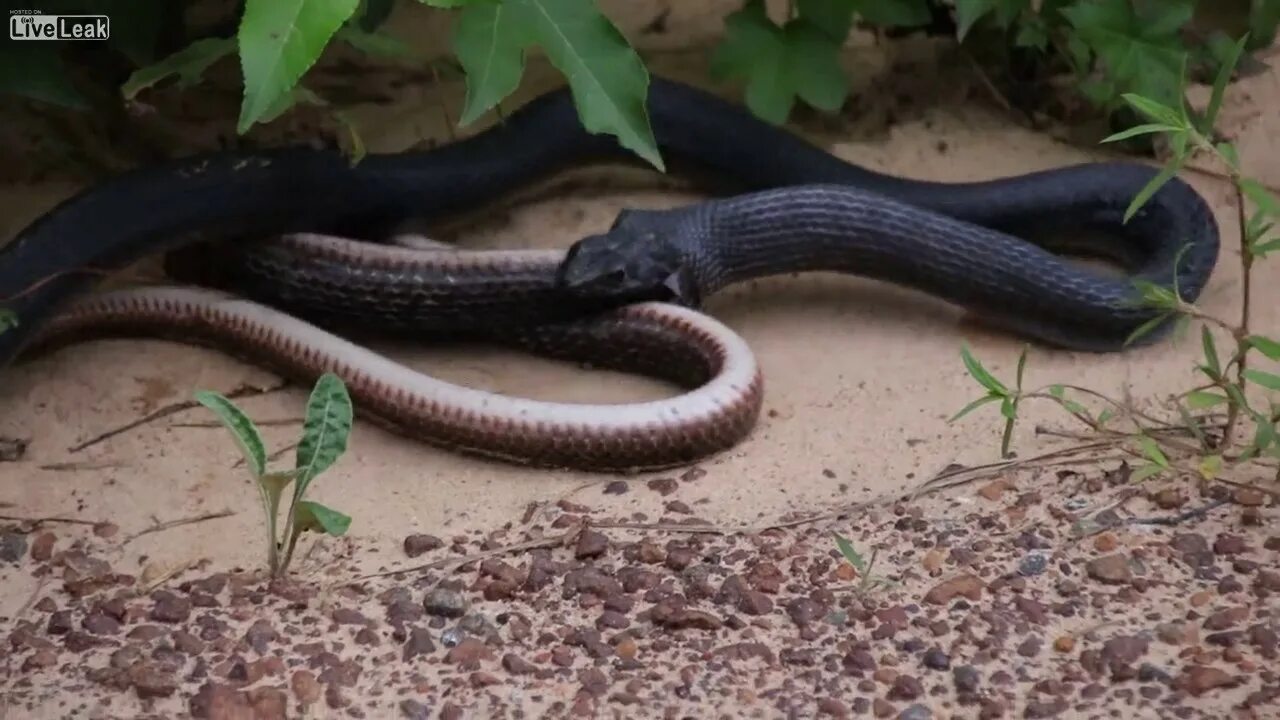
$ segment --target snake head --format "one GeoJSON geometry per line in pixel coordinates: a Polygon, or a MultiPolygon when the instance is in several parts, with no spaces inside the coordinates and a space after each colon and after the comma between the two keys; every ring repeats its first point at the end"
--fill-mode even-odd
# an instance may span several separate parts
{"type": "Polygon", "coordinates": [[[667,301],[695,308],[701,301],[698,284],[684,253],[655,229],[646,227],[641,212],[623,210],[609,232],[589,236],[573,244],[558,269],[557,284],[571,294],[584,299],[620,302],[667,301]]]}

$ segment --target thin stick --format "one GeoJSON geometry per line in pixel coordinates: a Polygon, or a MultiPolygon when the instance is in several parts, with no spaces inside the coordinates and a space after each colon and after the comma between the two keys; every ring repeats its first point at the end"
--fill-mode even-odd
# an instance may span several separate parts
{"type": "Polygon", "coordinates": [[[134,534],[125,539],[121,544],[125,545],[145,535],[179,527],[232,516],[235,512],[227,509],[218,512],[208,513],[192,517],[158,523],[134,534]]]}
{"type": "Polygon", "coordinates": [[[0,520],[8,520],[37,526],[48,523],[61,523],[93,526],[98,525],[101,521],[84,520],[84,519],[55,516],[33,518],[21,516],[4,515],[0,515],[0,520]]]}
{"type": "MultiPolygon", "coordinates": [[[[68,449],[68,452],[75,453],[114,437],[165,417],[201,406],[195,401],[184,401],[166,406],[126,424],[102,433],[68,449]]],[[[248,386],[241,386],[233,390],[226,396],[230,399],[237,399],[270,394],[288,387],[288,382],[284,382],[268,388],[255,388],[248,386]]]]}
{"type": "Polygon", "coordinates": [[[400,569],[389,570],[361,576],[338,583],[339,587],[347,586],[368,580],[383,577],[396,576],[409,573],[429,570],[456,564],[460,565],[510,553],[521,552],[533,549],[557,546],[578,535],[583,526],[577,526],[564,533],[455,558],[447,558],[400,569]]]}

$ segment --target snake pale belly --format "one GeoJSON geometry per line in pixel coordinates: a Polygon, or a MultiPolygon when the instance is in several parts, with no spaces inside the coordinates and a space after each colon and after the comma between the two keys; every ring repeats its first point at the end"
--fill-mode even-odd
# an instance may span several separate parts
{"type": "MultiPolygon", "coordinates": [[[[632,440],[590,454],[572,439],[615,437],[619,430],[588,412],[579,423],[557,426],[548,418],[521,425],[514,398],[489,397],[498,410],[486,433],[453,435],[432,425],[427,415],[456,413],[465,426],[475,409],[453,396],[439,405],[415,404],[391,421],[429,440],[540,464],[621,468],[668,465],[720,450],[744,438],[758,414],[760,386],[749,351],[710,318],[695,332],[683,332],[703,298],[732,283],[782,273],[825,269],[879,278],[925,291],[1030,339],[1077,350],[1113,351],[1156,311],[1135,306],[1131,277],[1176,288],[1188,302],[1198,297],[1216,266],[1219,230],[1204,200],[1180,179],[1168,181],[1127,225],[1121,222],[1124,209],[1157,170],[1138,164],[1101,162],[971,183],[940,183],[889,176],[852,165],[712,95],[674,82],[654,79],[647,103],[653,129],[666,161],[714,179],[731,195],[673,210],[626,210],[610,229],[577,242],[568,252],[524,257],[511,253],[410,251],[371,244],[408,219],[437,218],[474,208],[560,169],[595,160],[633,160],[610,136],[586,134],[565,89],[537,98],[488,131],[432,150],[370,156],[352,168],[335,152],[305,149],[212,154],[134,171],[83,192],[36,221],[0,252],[0,291],[22,323],[0,337],[0,359],[10,363],[34,340],[45,346],[100,321],[102,332],[152,332],[181,326],[248,351],[252,339],[231,331],[231,316],[209,309],[239,300],[197,294],[179,310],[145,310],[147,292],[74,300],[90,283],[83,269],[113,270],[149,254],[192,247],[196,240],[237,240],[218,251],[226,286],[254,300],[278,306],[316,324],[397,332],[417,339],[478,333],[547,354],[658,374],[702,388],[716,386],[720,415],[664,416],[661,432],[647,419],[630,426],[632,440]],[[1118,279],[1076,266],[1057,254],[1065,249],[1119,259],[1131,276],[1118,279]],[[1071,240],[1038,238],[1046,227],[1071,240]],[[1102,229],[1104,240],[1081,239],[1102,229]],[[644,312],[621,307],[641,302],[644,312]]],[[[299,353],[325,347],[329,364],[359,356],[361,369],[387,361],[357,354],[336,335],[306,323],[291,327],[293,345],[255,346],[264,358],[312,374],[321,366],[298,363],[299,353]]],[[[421,385],[390,365],[365,386],[364,405],[394,415],[385,395],[421,385]]],[[[273,313],[259,331],[298,321],[273,313]]],[[[569,417],[565,406],[547,406],[558,417],[569,417]]]]}

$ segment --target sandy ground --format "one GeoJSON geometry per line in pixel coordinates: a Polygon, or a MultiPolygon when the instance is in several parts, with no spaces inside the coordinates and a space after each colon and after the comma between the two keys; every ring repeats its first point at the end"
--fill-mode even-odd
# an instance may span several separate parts
{"type": "MultiPolygon", "coordinates": [[[[760,425],[745,443],[699,466],[706,474],[681,487],[679,498],[710,524],[762,526],[786,516],[818,514],[916,486],[951,464],[977,465],[997,459],[1000,425],[993,408],[952,424],[947,418],[979,393],[960,363],[959,347],[966,342],[997,376],[1010,377],[1022,342],[969,324],[959,312],[930,298],[869,280],[816,275],[754,283],[714,297],[708,309],[748,340],[763,366],[768,390],[760,425]]],[[[103,341],[79,345],[10,372],[0,389],[0,435],[31,439],[22,460],[0,464],[0,501],[11,516],[68,517],[115,524],[124,538],[159,523],[227,510],[229,516],[144,535],[116,549],[119,572],[202,561],[207,572],[257,567],[261,556],[258,500],[223,429],[189,425],[211,419],[201,409],[177,413],[74,452],[68,448],[208,388],[226,392],[243,385],[272,387],[275,377],[214,352],[161,342],[103,341]]],[[[599,484],[614,478],[567,472],[542,472],[455,456],[357,422],[349,453],[315,485],[314,497],[355,517],[348,541],[327,543],[308,568],[333,555],[347,558],[341,567],[372,569],[409,564],[400,548],[405,535],[425,533],[446,538],[492,531],[518,520],[531,507],[589,498],[594,511],[610,517],[662,516],[668,498],[656,492],[601,494],[599,484]]],[[[858,164],[907,176],[956,181],[1003,176],[1108,156],[1076,149],[1019,126],[991,104],[977,80],[957,71],[935,76],[923,50],[852,48],[847,60],[860,94],[841,118],[792,128],[858,164]]],[[[670,389],[645,380],[583,370],[502,352],[430,347],[394,350],[395,356],[433,375],[485,389],[567,400],[624,400],[662,396],[670,389]]],[[[1197,341],[1103,356],[1031,348],[1027,384],[1078,383],[1115,396],[1159,397],[1185,387],[1200,349],[1197,341]]],[[[622,206],[656,207],[689,201],[691,196],[671,192],[634,190],[553,197],[512,209],[461,238],[483,246],[562,246],[608,225],[622,206]]],[[[1280,187],[1280,76],[1273,72],[1245,80],[1230,93],[1224,119],[1252,173],[1280,187]]],[[[450,81],[403,89],[393,105],[367,104],[351,108],[373,150],[393,149],[426,136],[448,137],[438,118],[440,100],[456,115],[462,86],[450,81]]],[[[713,9],[679,6],[671,12],[668,35],[633,35],[657,73],[701,83],[707,57],[693,47],[714,36],[721,2],[713,9]]],[[[1209,175],[1187,177],[1214,207],[1223,232],[1224,253],[1202,305],[1211,313],[1234,316],[1241,292],[1231,188],[1209,175]]],[[[0,237],[8,237],[75,188],[70,183],[13,184],[0,193],[0,237]]],[[[1025,456],[1064,447],[1066,441],[1034,433],[1037,424],[1062,425],[1062,416],[1047,406],[1028,406],[1014,445],[1025,456]]],[[[41,585],[39,577],[1,569],[0,618],[18,618],[41,585]]],[[[291,387],[242,401],[255,419],[297,418],[306,389],[291,387]]],[[[1253,322],[1259,331],[1280,332],[1280,284],[1260,281],[1253,322]]],[[[647,3],[612,3],[611,15],[633,32],[656,15],[647,3]]],[[[556,82],[555,76],[535,63],[519,96],[526,98],[556,82]]],[[[295,438],[296,424],[264,428],[271,448],[283,448],[295,438]]],[[[417,12],[400,19],[400,28],[435,25],[431,16],[417,12]]]]}

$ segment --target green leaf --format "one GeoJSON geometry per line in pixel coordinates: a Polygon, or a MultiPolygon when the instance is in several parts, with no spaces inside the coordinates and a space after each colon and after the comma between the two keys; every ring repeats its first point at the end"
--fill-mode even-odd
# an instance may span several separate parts
{"type": "Polygon", "coordinates": [[[1148,436],[1144,435],[1140,435],[1136,438],[1146,457],[1156,464],[1163,468],[1169,468],[1169,462],[1167,458],[1155,441],[1148,436]]]}
{"type": "Polygon", "coordinates": [[[838,43],[844,43],[852,26],[853,19],[854,3],[850,0],[798,0],[796,4],[796,15],[838,43]]]}
{"type": "Polygon", "coordinates": [[[1247,379],[1261,386],[1274,391],[1280,391],[1280,375],[1274,374],[1253,369],[1246,369],[1242,374],[1247,379]]]}
{"type": "Polygon", "coordinates": [[[1181,129],[1185,129],[1186,125],[1178,111],[1160,103],[1132,93],[1125,93],[1121,96],[1129,105],[1152,120],[1181,129]]]}
{"type": "Polygon", "coordinates": [[[1136,483],[1141,482],[1151,477],[1159,474],[1166,469],[1156,464],[1148,464],[1135,469],[1130,476],[1130,482],[1136,483]]]}
{"type": "Polygon", "coordinates": [[[1002,400],[1003,396],[996,394],[990,394],[973,401],[968,404],[961,410],[949,419],[948,422],[953,422],[968,414],[982,406],[991,402],[1002,400]]]}
{"type": "Polygon", "coordinates": [[[345,452],[353,421],[353,411],[351,399],[342,380],[332,373],[326,373],[318,379],[309,398],[303,430],[303,435],[296,452],[296,468],[300,470],[295,488],[295,498],[301,497],[307,486],[315,477],[329,468],[345,452]]]}
{"type": "Polygon", "coordinates": [[[866,573],[866,565],[865,561],[847,538],[838,533],[833,533],[837,547],[844,558],[862,575],[866,573]]]}
{"type": "Polygon", "coordinates": [[[985,16],[994,13],[998,25],[1002,28],[1007,28],[1022,12],[1030,7],[1030,0],[955,0],[955,10],[958,34],[957,38],[963,41],[972,27],[985,16]]]}
{"type": "Polygon", "coordinates": [[[1221,142],[1216,145],[1217,150],[1232,168],[1239,168],[1239,157],[1235,145],[1229,142],[1221,142]]]}
{"type": "Polygon", "coordinates": [[[743,8],[726,19],[726,36],[713,55],[710,68],[712,77],[718,81],[733,79],[745,79],[745,103],[754,115],[774,124],[781,124],[787,120],[797,97],[813,107],[830,112],[837,110],[847,98],[848,84],[839,60],[840,41],[802,16],[780,28],[767,17],[762,0],[750,0],[743,8]]]}
{"type": "Polygon", "coordinates": [[[383,33],[364,31],[349,25],[341,28],[335,33],[335,38],[342,41],[368,55],[381,56],[394,59],[398,59],[410,57],[412,52],[409,46],[399,39],[383,33]]]}
{"type": "Polygon", "coordinates": [[[37,41],[11,41],[0,46],[0,95],[14,95],[73,110],[89,110],[89,104],[68,76],[67,69],[59,50],[60,43],[37,41]]]}
{"type": "Polygon", "coordinates": [[[1171,314],[1166,313],[1152,318],[1141,325],[1132,332],[1122,344],[1127,347],[1140,338],[1150,333],[1162,324],[1167,321],[1171,314]]]}
{"type": "Polygon", "coordinates": [[[1225,395],[1203,391],[1194,391],[1187,394],[1187,403],[1192,409],[1199,410],[1205,409],[1230,402],[1225,395]]]}
{"type": "Polygon", "coordinates": [[[1127,223],[1142,206],[1146,204],[1155,193],[1175,176],[1181,168],[1181,162],[1174,162],[1163,168],[1158,175],[1152,178],[1133,198],[1124,215],[1123,222],[1127,223]]]}
{"type": "Polygon", "coordinates": [[[1216,379],[1221,378],[1221,369],[1220,362],[1214,339],[1211,332],[1207,326],[1202,326],[1202,343],[1207,367],[1211,372],[1211,378],[1216,379]]]}
{"type": "Polygon", "coordinates": [[[1056,399],[1068,412],[1083,416],[1088,417],[1088,409],[1079,403],[1069,399],[1065,395],[1065,388],[1060,385],[1054,385],[1049,388],[1050,395],[1056,399]]]}
{"type": "Polygon", "coordinates": [[[238,33],[239,48],[244,81],[245,93],[237,128],[238,133],[245,132],[292,91],[301,78],[315,63],[334,34],[355,12],[359,0],[247,0],[238,33]]]}
{"type": "Polygon", "coordinates": [[[1251,32],[1251,40],[1248,46],[1249,50],[1269,48],[1275,40],[1280,22],[1280,0],[1252,0],[1249,24],[1251,32]]]}
{"type": "Polygon", "coordinates": [[[1280,342],[1267,337],[1256,335],[1252,335],[1248,337],[1248,343],[1271,360],[1280,361],[1280,342]]]}
{"type": "Polygon", "coordinates": [[[1106,70],[1108,78],[1118,84],[1120,91],[1133,93],[1166,105],[1178,104],[1181,96],[1180,78],[1185,50],[1179,31],[1192,18],[1193,4],[1187,0],[1171,0],[1144,4],[1142,13],[1128,0],[1081,0],[1060,11],[1075,29],[1081,41],[1091,49],[1106,70]]]}
{"type": "Polygon", "coordinates": [[[455,26],[452,40],[455,53],[466,74],[466,94],[459,124],[465,127],[490,110],[517,88],[523,75],[526,47],[533,42],[532,21],[526,14],[527,8],[520,3],[478,2],[463,7],[455,26]]]}
{"type": "Polygon", "coordinates": [[[1258,242],[1251,246],[1250,251],[1256,257],[1263,257],[1272,252],[1280,251],[1280,238],[1276,238],[1265,242],[1258,242]]]}
{"type": "Polygon", "coordinates": [[[929,23],[932,17],[927,0],[853,0],[857,13],[869,24],[881,27],[918,27],[929,23]]]}
{"type": "Polygon", "coordinates": [[[343,536],[348,530],[352,521],[351,517],[313,501],[300,501],[297,506],[297,521],[295,526],[298,532],[322,532],[335,537],[343,536]]]}
{"type": "Polygon", "coordinates": [[[1100,427],[1105,425],[1108,421],[1114,417],[1114,413],[1109,407],[1100,412],[1097,421],[1097,422],[1100,427]]]}
{"type": "Polygon", "coordinates": [[[964,365],[972,377],[991,392],[1001,396],[1007,396],[1009,393],[1006,387],[987,371],[983,365],[974,357],[966,344],[961,347],[961,354],[964,365]]]}
{"type": "Polygon", "coordinates": [[[304,86],[298,85],[284,95],[278,96],[276,100],[265,109],[258,121],[264,124],[272,122],[291,109],[296,105],[301,103],[318,106],[327,106],[328,103],[312,91],[304,86]]]}
{"type": "Polygon", "coordinates": [[[189,86],[199,81],[206,70],[219,60],[236,51],[236,41],[232,38],[222,38],[212,37],[198,40],[154,64],[135,70],[120,88],[121,94],[125,99],[130,100],[136,97],[138,93],[153,86],[163,80],[176,75],[180,86],[189,86]]]}
{"type": "Polygon", "coordinates": [[[214,391],[200,391],[195,394],[195,400],[213,412],[230,432],[238,445],[255,478],[262,478],[266,468],[266,450],[260,434],[253,421],[230,400],[224,396],[214,391]]]}
{"type": "Polygon", "coordinates": [[[1258,208],[1265,215],[1275,218],[1280,218],[1280,199],[1259,182],[1250,178],[1242,178],[1239,182],[1240,189],[1258,208]]]}
{"type": "Polygon", "coordinates": [[[1103,139],[1100,143],[1108,143],[1126,140],[1140,135],[1164,132],[1172,133],[1179,132],[1183,132],[1182,128],[1172,125],[1156,123],[1141,124],[1111,135],[1103,139]]]}
{"type": "Polygon", "coordinates": [[[1222,457],[1216,454],[1204,457],[1199,464],[1198,470],[1203,478],[1210,481],[1214,480],[1220,475],[1223,466],[1222,457]]]}
{"type": "Polygon", "coordinates": [[[0,309],[0,334],[18,326],[19,320],[17,314],[6,308],[0,309]]]}
{"type": "Polygon", "coordinates": [[[1203,135],[1211,136],[1224,98],[1226,88],[1231,78],[1248,38],[1247,33],[1231,46],[1218,71],[1212,89],[1210,101],[1207,107],[1199,130],[1203,135]]]}
{"type": "Polygon", "coordinates": [[[531,31],[551,62],[568,80],[583,127],[591,133],[607,132],[616,136],[622,146],[633,151],[660,171],[666,171],[646,111],[649,76],[642,60],[618,29],[601,13],[592,0],[504,0],[504,4],[517,4],[524,8],[531,21],[531,31]]]}

